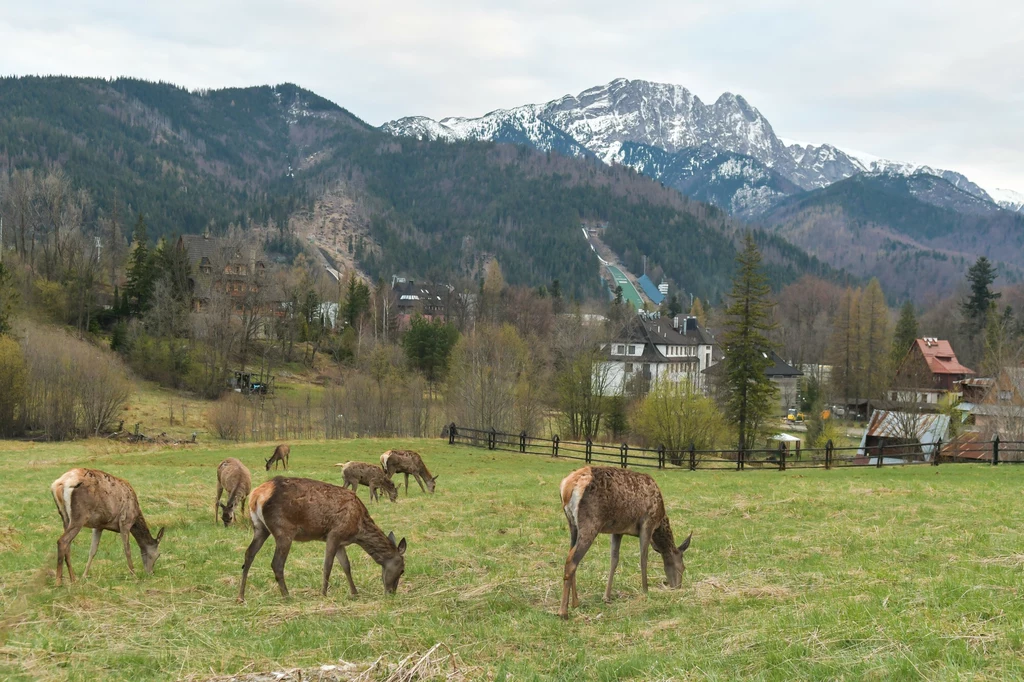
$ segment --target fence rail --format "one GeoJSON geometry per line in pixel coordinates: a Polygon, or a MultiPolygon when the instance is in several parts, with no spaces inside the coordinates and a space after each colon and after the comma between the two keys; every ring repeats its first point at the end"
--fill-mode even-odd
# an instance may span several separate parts
{"type": "Polygon", "coordinates": [[[590,464],[603,464],[623,467],[692,470],[788,469],[873,467],[917,465],[937,466],[949,463],[979,463],[993,466],[1024,461],[1024,441],[1001,441],[997,436],[991,441],[918,442],[851,447],[835,447],[830,440],[824,448],[792,448],[783,441],[776,447],[745,450],[698,450],[691,444],[689,448],[671,450],[661,446],[654,449],[639,447],[627,443],[615,444],[587,441],[562,441],[557,434],[550,439],[531,436],[525,433],[515,434],[465,427],[450,423],[444,433],[451,445],[459,444],[482,448],[576,460],[590,464]]]}

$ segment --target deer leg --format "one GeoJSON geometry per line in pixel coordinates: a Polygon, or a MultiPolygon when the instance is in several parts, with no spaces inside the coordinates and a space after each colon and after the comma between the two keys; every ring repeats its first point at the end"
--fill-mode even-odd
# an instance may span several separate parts
{"type": "MultiPolygon", "coordinates": [[[[570,549],[577,544],[579,532],[574,520],[568,513],[566,515],[569,522],[570,530],[570,549]]],[[[579,601],[577,589],[575,573],[574,572],[570,585],[571,605],[575,608],[579,607],[579,601]]]]}
{"type": "Polygon", "coordinates": [[[292,541],[290,537],[275,537],[276,548],[272,563],[272,569],[283,598],[288,598],[289,594],[285,583],[284,572],[284,568],[292,541]]]}
{"type": "Polygon", "coordinates": [[[70,560],[70,545],[81,529],[81,527],[69,522],[68,527],[59,539],[57,545],[58,549],[57,562],[56,585],[59,586],[62,584],[62,576],[63,564],[66,564],[68,573],[69,582],[75,582],[75,579],[70,560]]]}
{"type": "MultiPolygon", "coordinates": [[[[563,593],[559,615],[564,619],[568,617],[568,607],[570,592],[575,593],[575,580],[576,570],[596,537],[597,532],[586,529],[578,530],[577,542],[570,550],[566,559],[563,577],[563,593]]],[[[575,597],[573,606],[578,606],[578,597],[575,597]]]]}
{"type": "Polygon", "coordinates": [[[328,589],[330,574],[331,574],[336,554],[340,547],[340,542],[336,536],[329,535],[326,542],[325,558],[324,562],[322,588],[321,595],[326,597],[328,589]]]}
{"type": "Polygon", "coordinates": [[[291,455],[285,455],[283,462],[284,469],[287,470],[288,468],[288,460],[290,456],[291,455]]]}
{"type": "Polygon", "coordinates": [[[405,473],[404,475],[405,485],[405,492],[406,492],[408,496],[409,473],[405,473]]]}
{"type": "Polygon", "coordinates": [[[84,580],[87,576],[92,562],[97,552],[102,532],[101,528],[94,528],[92,535],[92,541],[89,555],[86,566],[81,577],[84,580]]]}
{"type": "Polygon", "coordinates": [[[377,499],[377,490],[376,486],[371,484],[369,487],[370,493],[369,497],[371,501],[376,501],[377,499]]]}
{"type": "Polygon", "coordinates": [[[641,526],[640,533],[640,556],[641,570],[642,590],[646,595],[648,591],[647,569],[649,549],[651,537],[653,533],[653,529],[646,522],[641,526]]]}
{"type": "Polygon", "coordinates": [[[135,577],[135,573],[131,554],[130,537],[129,529],[122,525],[120,532],[123,544],[124,551],[130,573],[135,577]]]}
{"type": "Polygon", "coordinates": [[[358,593],[352,577],[350,563],[344,545],[340,545],[336,553],[335,557],[342,568],[345,574],[350,590],[350,596],[356,596],[358,593]]]}
{"type": "Polygon", "coordinates": [[[420,487],[422,492],[426,493],[427,492],[422,479],[421,475],[417,473],[412,474],[420,487]]]}
{"type": "Polygon", "coordinates": [[[245,555],[238,599],[238,603],[243,603],[247,579],[247,575],[257,553],[258,553],[270,534],[266,527],[261,524],[256,526],[254,523],[254,532],[253,539],[246,551],[245,555]]]}
{"type": "Polygon", "coordinates": [[[219,519],[220,500],[223,492],[223,488],[220,482],[218,481],[216,497],[215,506],[215,525],[219,519]]]}
{"type": "Polygon", "coordinates": [[[611,546],[610,569],[604,599],[605,603],[611,601],[614,574],[619,560],[619,552],[622,536],[621,534],[611,534],[611,546]]]}

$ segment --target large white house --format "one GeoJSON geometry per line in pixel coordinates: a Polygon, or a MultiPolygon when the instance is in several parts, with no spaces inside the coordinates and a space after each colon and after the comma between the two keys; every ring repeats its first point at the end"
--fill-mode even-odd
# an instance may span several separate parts
{"type": "Polygon", "coordinates": [[[603,348],[607,351],[606,359],[597,370],[603,374],[606,394],[623,394],[632,382],[640,382],[642,391],[658,380],[688,381],[697,389],[704,390],[704,370],[721,360],[721,352],[713,336],[700,327],[695,317],[662,318],[658,313],[641,312],[631,319],[622,332],[603,348]]]}

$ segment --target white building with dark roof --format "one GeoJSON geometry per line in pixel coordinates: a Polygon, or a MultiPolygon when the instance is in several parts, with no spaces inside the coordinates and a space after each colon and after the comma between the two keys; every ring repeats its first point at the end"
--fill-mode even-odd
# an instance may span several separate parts
{"type": "Polygon", "coordinates": [[[704,387],[704,370],[721,360],[721,352],[713,336],[700,327],[695,317],[662,318],[656,313],[640,313],[629,322],[620,334],[604,347],[607,355],[599,370],[605,377],[606,392],[610,394],[623,394],[632,382],[642,382],[642,391],[661,379],[676,382],[686,381],[701,391],[704,387]]]}

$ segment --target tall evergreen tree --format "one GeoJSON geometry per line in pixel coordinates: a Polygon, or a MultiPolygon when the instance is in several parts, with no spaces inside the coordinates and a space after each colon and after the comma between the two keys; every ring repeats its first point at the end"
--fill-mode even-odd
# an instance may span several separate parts
{"type": "Polygon", "coordinates": [[[997,276],[995,268],[985,256],[981,256],[968,270],[967,278],[970,289],[968,297],[961,302],[960,308],[967,335],[973,338],[984,328],[986,318],[990,309],[990,305],[1001,297],[1000,293],[992,291],[991,286],[997,276]]]}
{"type": "Polygon", "coordinates": [[[833,323],[833,328],[829,354],[832,367],[831,380],[835,394],[843,397],[845,401],[858,397],[860,389],[859,345],[860,333],[860,290],[849,288],[843,292],[833,323]]]}
{"type": "Polygon", "coordinates": [[[874,277],[862,294],[860,309],[860,335],[858,347],[860,359],[859,364],[862,374],[862,398],[876,398],[881,396],[887,386],[888,377],[886,372],[890,347],[888,345],[889,313],[879,281],[874,277]]]}
{"type": "Polygon", "coordinates": [[[759,428],[769,416],[777,389],[765,372],[773,364],[772,355],[774,345],[769,336],[775,326],[772,320],[772,303],[768,280],[761,268],[762,257],[750,232],[745,235],[743,249],[737,257],[737,271],[733,279],[729,304],[725,311],[726,320],[723,341],[725,353],[724,370],[728,391],[726,409],[732,421],[738,426],[738,446],[744,450],[752,447],[759,428]]]}
{"type": "Polygon", "coordinates": [[[139,315],[147,309],[154,288],[156,270],[154,260],[147,244],[147,227],[144,215],[139,213],[133,235],[133,243],[134,247],[130,256],[125,289],[125,296],[129,313],[135,315],[139,315]]]}
{"type": "Polygon", "coordinates": [[[402,339],[402,345],[409,363],[423,374],[431,390],[437,382],[443,379],[447,371],[451,353],[459,337],[458,332],[452,324],[437,320],[430,322],[418,314],[412,321],[409,329],[402,339]]]}
{"type": "Polygon", "coordinates": [[[890,363],[893,373],[897,370],[909,351],[918,336],[918,325],[914,305],[911,301],[907,301],[902,307],[899,319],[895,329],[890,356],[890,363]]]}

